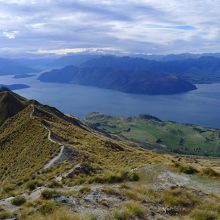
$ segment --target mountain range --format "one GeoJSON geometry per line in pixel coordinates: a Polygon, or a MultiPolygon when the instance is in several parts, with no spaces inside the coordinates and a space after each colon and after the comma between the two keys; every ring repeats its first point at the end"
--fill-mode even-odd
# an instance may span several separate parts
{"type": "Polygon", "coordinates": [[[184,92],[196,89],[196,86],[174,74],[169,73],[167,70],[165,73],[162,67],[162,63],[155,61],[151,61],[139,58],[121,57],[106,57],[108,56],[87,61],[78,67],[74,66],[68,66],[62,69],[54,70],[47,72],[43,73],[39,78],[42,82],[49,82],[72,83],[84,85],[94,86],[102,88],[112,89],[130,93],[143,94],[172,94],[184,92]]]}
{"type": "Polygon", "coordinates": [[[220,82],[220,61],[219,54],[205,54],[201,55],[195,54],[191,54],[171,55],[155,57],[151,56],[145,56],[144,58],[136,57],[101,56],[96,54],[87,54],[77,55],[78,54],[59,57],[32,58],[12,59],[0,59],[0,75],[11,74],[16,75],[16,78],[29,77],[28,73],[36,72],[48,69],[49,71],[42,73],[38,79],[43,82],[58,83],[68,83],[93,86],[103,88],[117,90],[128,93],[141,94],[175,94],[190,91],[196,89],[196,84],[201,83],[211,83],[220,82]],[[51,70],[54,67],[61,68],[51,70]]]}

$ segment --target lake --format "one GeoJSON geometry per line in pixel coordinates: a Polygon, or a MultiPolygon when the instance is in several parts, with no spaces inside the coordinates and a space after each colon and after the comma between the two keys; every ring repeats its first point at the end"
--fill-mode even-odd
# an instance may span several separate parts
{"type": "Polygon", "coordinates": [[[72,114],[83,119],[88,112],[101,112],[112,115],[119,115],[132,116],[140,114],[150,114],[158,117],[164,120],[171,120],[179,122],[188,123],[199,124],[204,126],[220,128],[220,84],[203,84],[197,85],[198,89],[187,93],[174,95],[141,95],[127,94],[116,91],[85,86],[66,84],[60,84],[42,83],[33,77],[22,79],[14,79],[13,76],[0,76],[0,84],[24,83],[32,87],[16,91],[17,93],[30,99],[35,99],[44,104],[47,104],[56,107],[63,112],[72,114]]]}

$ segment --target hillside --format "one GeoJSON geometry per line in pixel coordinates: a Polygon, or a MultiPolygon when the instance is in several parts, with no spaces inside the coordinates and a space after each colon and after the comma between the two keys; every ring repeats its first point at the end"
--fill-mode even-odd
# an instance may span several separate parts
{"type": "MultiPolygon", "coordinates": [[[[74,145],[74,150],[80,153],[80,158],[86,157],[88,161],[95,157],[95,152],[109,150],[105,152],[108,160],[116,160],[113,164],[117,165],[121,161],[120,157],[122,157],[125,150],[132,158],[138,151],[122,144],[116,142],[92,132],[92,131],[76,119],[67,116],[55,109],[47,106],[43,106],[35,101],[29,101],[21,97],[10,91],[4,91],[0,93],[1,97],[1,124],[5,122],[1,127],[0,133],[1,147],[2,154],[1,155],[1,161],[6,159],[13,167],[13,163],[18,163],[22,162],[29,164],[29,168],[31,168],[33,162],[33,157],[29,158],[21,157],[23,160],[13,158],[9,158],[12,152],[14,156],[18,156],[18,152],[30,153],[28,149],[36,149],[38,152],[31,152],[40,158],[43,163],[37,162],[39,168],[43,166],[46,161],[43,160],[41,153],[41,148],[49,148],[57,146],[54,142],[63,143],[67,143],[68,147],[73,148],[74,145]],[[56,140],[51,144],[50,140],[47,140],[48,130],[51,132],[51,138],[56,140]],[[93,150],[92,154],[89,153],[91,147],[96,146],[93,150]],[[117,157],[111,157],[117,152],[117,157]],[[21,149],[20,149],[15,145],[19,145],[21,149]],[[28,136],[32,137],[30,140],[28,136]],[[25,161],[27,158],[29,162],[25,161]]],[[[102,158],[97,158],[96,163],[100,163],[100,167],[104,168],[103,162],[97,160],[102,160],[102,158]]],[[[9,175],[8,170],[3,169],[5,174],[0,176],[9,175]]],[[[8,167],[7,162],[4,167],[8,167]]],[[[56,148],[52,149],[56,152],[56,148]]],[[[14,175],[18,175],[17,171],[14,175]]],[[[36,173],[36,170],[31,171],[36,173]]],[[[50,156],[45,154],[44,154],[44,156],[50,156]]],[[[19,167],[17,164],[15,167],[19,167]]],[[[1,172],[3,166],[1,166],[1,172]]],[[[112,166],[111,169],[115,169],[112,166]]],[[[15,172],[12,169],[11,172],[15,172]]]]}
{"type": "Polygon", "coordinates": [[[220,130],[216,129],[206,128],[196,125],[191,125],[181,124],[169,121],[162,121],[155,117],[147,115],[141,115],[137,117],[118,117],[110,116],[99,113],[92,113],[87,116],[87,122],[94,128],[99,130],[119,137],[124,140],[136,143],[141,146],[146,148],[162,150],[163,151],[182,154],[186,154],[206,156],[220,156],[220,130]]]}
{"type": "Polygon", "coordinates": [[[73,116],[69,116],[52,107],[40,104],[36,101],[31,101],[19,96],[9,90],[3,89],[0,93],[1,97],[1,111],[0,115],[4,115],[4,123],[0,125],[0,219],[14,219],[25,220],[32,219],[36,220],[45,219],[53,220],[58,219],[88,220],[96,219],[100,220],[109,219],[169,219],[175,215],[179,219],[196,219],[193,217],[207,214],[208,207],[212,207],[212,212],[208,213],[208,217],[217,219],[220,214],[218,207],[220,190],[219,192],[220,165],[218,159],[176,157],[169,155],[156,153],[149,150],[140,149],[131,144],[116,140],[93,129],[73,116]],[[203,212],[198,211],[202,208],[203,212]]]}

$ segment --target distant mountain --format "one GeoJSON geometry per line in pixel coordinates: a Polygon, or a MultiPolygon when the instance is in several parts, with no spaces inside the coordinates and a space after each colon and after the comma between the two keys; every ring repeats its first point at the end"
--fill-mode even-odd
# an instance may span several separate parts
{"type": "Polygon", "coordinates": [[[197,59],[203,57],[212,56],[210,57],[215,57],[219,58],[220,57],[220,53],[197,53],[199,54],[191,53],[183,53],[179,54],[175,54],[159,55],[147,55],[139,54],[132,56],[135,57],[143,58],[145,59],[157,61],[164,61],[162,62],[173,61],[189,59],[197,59]]]}
{"type": "Polygon", "coordinates": [[[208,56],[204,56],[197,59],[189,59],[173,61],[168,62],[164,62],[162,66],[164,70],[164,72],[170,72],[170,73],[187,80],[191,82],[192,83],[211,83],[220,82],[220,58],[216,57],[208,56]]]}
{"type": "Polygon", "coordinates": [[[175,75],[168,72],[164,73],[163,68],[163,64],[159,62],[146,60],[139,58],[121,57],[107,56],[103,56],[103,57],[91,60],[88,61],[78,67],[74,66],[68,66],[62,69],[54,70],[47,72],[43,73],[39,78],[42,82],[49,82],[72,83],[93,86],[102,88],[111,89],[117,90],[129,93],[142,94],[171,94],[180,93],[196,89],[194,85],[187,81],[175,75]]]}
{"type": "Polygon", "coordinates": [[[86,54],[76,54],[72,55],[68,55],[61,57],[57,59],[50,63],[54,65],[53,66],[59,67],[63,67],[71,65],[78,66],[79,66],[86,62],[90,60],[96,59],[100,57],[101,57],[101,56],[97,54],[98,55],[86,54]]]}
{"type": "Polygon", "coordinates": [[[48,70],[55,68],[61,68],[70,65],[78,66],[89,60],[94,59],[100,57],[99,55],[83,54],[76,54],[72,55],[68,55],[59,57],[55,56],[48,57],[34,58],[18,58],[14,60],[15,62],[20,64],[21,65],[28,66],[35,69],[43,71],[48,70]]]}
{"type": "Polygon", "coordinates": [[[24,74],[36,72],[37,71],[31,68],[20,64],[12,60],[3,58],[0,58],[0,75],[11,75],[24,74]]]}

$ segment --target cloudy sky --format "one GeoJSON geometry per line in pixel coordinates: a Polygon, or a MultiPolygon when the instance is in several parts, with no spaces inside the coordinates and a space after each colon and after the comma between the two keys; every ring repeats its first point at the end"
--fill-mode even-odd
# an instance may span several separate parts
{"type": "Polygon", "coordinates": [[[220,52],[220,0],[111,0],[0,0],[0,54],[9,54],[13,55],[20,54],[60,54],[89,51],[91,52],[126,53],[161,54],[191,52],[195,53],[206,52],[220,52]]]}

